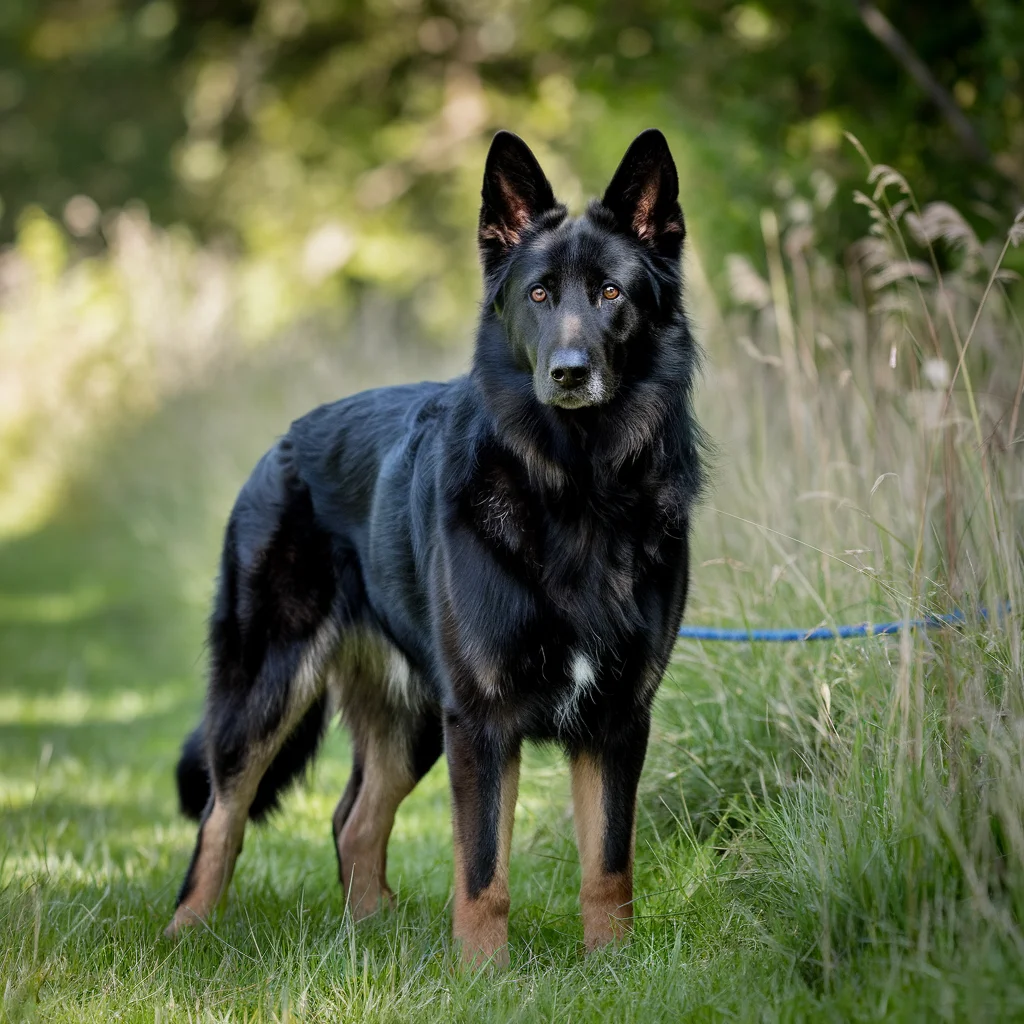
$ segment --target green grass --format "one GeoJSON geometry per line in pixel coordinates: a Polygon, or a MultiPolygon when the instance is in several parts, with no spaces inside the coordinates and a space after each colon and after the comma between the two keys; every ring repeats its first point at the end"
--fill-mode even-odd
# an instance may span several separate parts
{"type": "MultiPolygon", "coordinates": [[[[200,713],[203,683],[202,624],[220,523],[243,469],[305,393],[239,419],[239,393],[260,393],[253,381],[233,390],[219,379],[209,394],[183,398],[122,442],[101,452],[68,494],[64,513],[40,531],[0,548],[0,814],[0,1017],[12,1020],[236,1021],[255,1020],[600,1020],[1003,1019],[1024,1013],[1024,982],[1019,947],[1020,852],[1004,807],[1005,836],[978,844],[970,830],[999,816],[995,804],[982,813],[936,770],[954,771],[944,717],[943,657],[966,671],[1007,664],[1006,636],[974,630],[914,649],[924,673],[921,730],[941,756],[912,762],[900,754],[901,725],[892,687],[901,639],[785,647],[681,644],[663,688],[642,794],[637,857],[637,927],[628,946],[584,959],[576,893],[579,885],[566,772],[553,749],[531,750],[525,759],[512,862],[511,970],[464,974],[449,946],[450,824],[445,769],[439,764],[402,807],[390,848],[389,875],[400,896],[397,909],[355,926],[343,915],[328,822],[348,769],[345,737],[333,733],[311,778],[266,828],[251,828],[227,902],[208,927],[173,943],[161,938],[195,833],[176,813],[171,774],[179,742],[200,713]],[[939,818],[958,815],[946,834],[939,818]]],[[[693,616],[804,621],[814,610],[781,580],[767,593],[714,582],[728,565],[698,566],[693,616]]],[[[974,750],[975,760],[1002,751],[992,722],[974,750]]],[[[998,770],[977,763],[960,767],[978,788],[998,770]]],[[[718,551],[712,517],[704,516],[699,549],[718,551]]],[[[956,756],[972,753],[964,727],[956,756]]],[[[985,686],[1007,682],[995,671],[985,686]]]]}
{"type": "Polygon", "coordinates": [[[879,192],[871,241],[851,263],[849,288],[836,283],[835,261],[811,250],[805,224],[764,221],[771,286],[750,265],[733,267],[749,308],[721,312],[695,295],[711,356],[700,413],[720,445],[714,490],[696,524],[690,621],[726,625],[811,625],[1012,603],[1007,615],[932,634],[800,645],[680,644],[661,691],[642,790],[637,840],[636,928],[628,945],[583,958],[567,773],[553,749],[530,750],[525,758],[512,857],[511,969],[464,973],[450,947],[451,824],[443,765],[436,767],[401,808],[390,849],[389,879],[399,894],[398,908],[355,926],[343,912],[328,824],[349,764],[344,737],[334,732],[309,780],[265,828],[250,830],[226,904],[205,927],[173,943],[162,938],[195,833],[177,814],[171,776],[179,742],[199,717],[203,696],[203,626],[221,529],[235,491],[254,460],[294,414],[367,381],[445,374],[380,341],[307,347],[288,337],[272,353],[214,366],[206,387],[177,397],[103,442],[78,442],[62,455],[77,467],[58,514],[0,551],[0,1019],[53,1021],[760,1020],[1024,1020],[1024,609],[1020,317],[995,276],[999,255],[971,242],[943,210],[914,224],[912,206],[889,207],[879,192]],[[905,264],[907,227],[926,256],[951,237],[947,276],[905,264]],[[960,379],[941,380],[971,345],[960,379]]]}
{"type": "MultiPolygon", "coordinates": [[[[418,1019],[620,1019],[862,1017],[981,1006],[1024,996],[995,950],[976,966],[951,949],[945,959],[911,949],[889,918],[880,918],[878,935],[863,930],[876,884],[892,884],[901,856],[892,822],[869,822],[857,876],[850,875],[850,851],[835,850],[834,820],[879,810],[872,792],[836,792],[800,762],[814,747],[799,731],[814,721],[810,685],[824,672],[871,673],[870,654],[820,647],[794,652],[681,649],[660,705],[638,836],[638,925],[629,947],[583,960],[575,894],[578,882],[565,773],[553,750],[532,751],[525,761],[513,859],[512,970],[499,976],[462,975],[449,949],[450,833],[445,772],[439,764],[402,808],[391,846],[390,873],[399,893],[399,909],[355,927],[343,915],[327,824],[348,764],[343,738],[332,737],[313,777],[267,828],[251,829],[227,905],[208,928],[173,944],[160,937],[193,840],[193,827],[176,816],[171,776],[177,744],[200,710],[199,620],[166,589],[132,594],[106,549],[102,525],[78,519],[4,552],[5,578],[24,573],[46,595],[79,574],[105,587],[103,605],[38,600],[3,630],[3,775],[2,1010],[9,1019],[71,1020],[418,1019]],[[793,713],[765,718],[764,700],[789,701],[793,713]],[[847,942],[825,954],[820,931],[830,927],[847,942]],[[821,905],[834,891],[851,902],[828,909],[821,905]]],[[[867,769],[855,781],[870,787],[867,769]]]]}

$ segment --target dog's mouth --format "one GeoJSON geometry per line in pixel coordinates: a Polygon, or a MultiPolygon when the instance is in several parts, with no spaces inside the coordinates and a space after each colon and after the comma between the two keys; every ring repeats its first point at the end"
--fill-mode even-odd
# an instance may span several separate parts
{"type": "Polygon", "coordinates": [[[571,389],[559,388],[555,389],[547,387],[541,388],[535,388],[536,397],[543,405],[568,411],[598,406],[603,404],[609,399],[608,390],[600,380],[592,380],[579,387],[571,389]]]}
{"type": "Polygon", "coordinates": [[[594,401],[585,395],[562,394],[553,396],[545,403],[553,407],[565,410],[574,410],[589,407],[600,403],[594,401]]]}

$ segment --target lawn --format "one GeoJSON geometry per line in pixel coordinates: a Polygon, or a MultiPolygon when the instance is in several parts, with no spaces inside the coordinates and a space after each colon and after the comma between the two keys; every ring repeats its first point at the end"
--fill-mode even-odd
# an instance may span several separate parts
{"type": "MultiPolygon", "coordinates": [[[[254,460],[297,413],[366,384],[449,374],[465,354],[432,355],[380,339],[312,342],[286,335],[266,352],[211,359],[191,387],[125,405],[130,411],[63,453],[74,465],[57,512],[0,549],[0,1019],[53,1021],[760,1020],[1024,1020],[1024,724],[1021,411],[1020,318],[996,273],[1004,253],[982,248],[948,207],[923,211],[864,198],[875,226],[843,286],[829,257],[791,245],[784,254],[773,214],[763,216],[770,285],[742,258],[729,268],[740,309],[716,309],[694,263],[695,305],[710,355],[699,411],[717,443],[710,491],[696,521],[690,622],[736,627],[811,626],[964,610],[965,622],[933,633],[784,645],[679,642],[658,699],[637,828],[636,929],[627,945],[583,958],[568,777],[556,750],[526,751],[511,864],[511,968],[465,973],[448,941],[452,867],[445,766],[437,765],[400,809],[388,863],[398,907],[355,926],[343,911],[328,823],[349,766],[345,737],[334,731],[311,775],[264,828],[251,828],[226,903],[207,926],[173,942],[162,938],[195,834],[177,813],[172,777],[178,746],[201,712],[204,684],[203,628],[221,531],[234,494],[254,460]],[[934,280],[905,260],[907,224],[932,261],[934,280]],[[931,247],[951,238],[967,252],[943,277],[931,247]]],[[[39,452],[54,443],[39,419],[39,452]]]]}
{"type": "MultiPolygon", "coordinates": [[[[314,771],[266,827],[251,828],[227,902],[208,927],[174,942],[161,938],[195,833],[176,811],[171,775],[179,742],[200,714],[203,691],[203,620],[221,522],[246,466],[291,415],[338,385],[306,368],[300,388],[275,366],[247,378],[231,371],[113,437],[82,466],[57,518],[0,549],[0,1015],[6,1020],[95,1021],[398,1020],[1006,1019],[1024,1014],[1019,921],[1021,761],[1011,642],[997,624],[978,623],[943,635],[795,645],[679,644],[661,693],[643,788],[637,846],[637,927],[628,945],[583,959],[567,774],[556,750],[531,749],[525,759],[513,850],[510,970],[477,974],[460,971],[448,939],[452,872],[447,779],[439,763],[402,807],[390,848],[389,872],[398,907],[355,926],[343,912],[328,824],[349,764],[344,735],[333,733],[314,771]],[[982,717],[949,717],[950,687],[982,717]]],[[[692,621],[766,624],[816,619],[814,603],[769,568],[715,556],[737,542],[709,508],[701,516],[692,621]]],[[[839,578],[828,581],[840,615],[864,618],[871,605],[845,594],[839,578]]]]}

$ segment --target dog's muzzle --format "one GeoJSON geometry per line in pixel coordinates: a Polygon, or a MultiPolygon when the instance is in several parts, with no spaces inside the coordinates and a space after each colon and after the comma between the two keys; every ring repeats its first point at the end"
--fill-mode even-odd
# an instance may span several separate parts
{"type": "Polygon", "coordinates": [[[607,399],[601,373],[594,368],[587,351],[575,348],[564,348],[554,351],[548,363],[546,378],[538,374],[534,384],[538,399],[545,404],[565,409],[575,409],[599,404],[607,399]]]}

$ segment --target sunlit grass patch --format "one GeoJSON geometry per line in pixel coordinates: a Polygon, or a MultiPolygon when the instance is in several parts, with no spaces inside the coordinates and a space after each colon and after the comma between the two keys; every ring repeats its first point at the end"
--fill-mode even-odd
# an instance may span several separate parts
{"type": "Polygon", "coordinates": [[[144,694],[134,691],[123,691],[117,694],[98,697],[79,690],[67,690],[58,694],[33,697],[22,695],[0,696],[0,725],[29,724],[46,724],[75,725],[85,722],[117,724],[131,722],[143,715],[164,713],[176,704],[175,693],[144,694]]]}
{"type": "Polygon", "coordinates": [[[86,586],[68,592],[46,593],[0,594],[0,621],[8,624],[29,623],[62,624],[86,617],[100,610],[106,601],[102,588],[86,586]]]}

